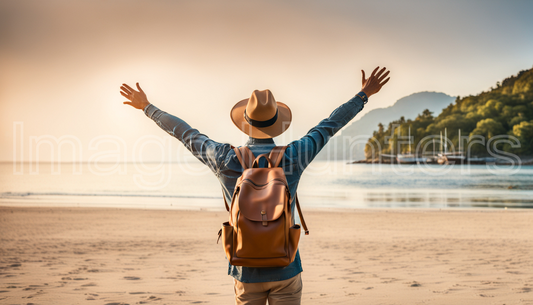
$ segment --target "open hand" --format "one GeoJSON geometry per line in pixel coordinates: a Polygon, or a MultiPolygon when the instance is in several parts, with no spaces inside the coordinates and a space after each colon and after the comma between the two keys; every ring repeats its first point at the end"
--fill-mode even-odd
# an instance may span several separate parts
{"type": "Polygon", "coordinates": [[[378,72],[379,66],[374,69],[371,75],[368,79],[365,78],[365,74],[364,70],[361,70],[362,74],[362,87],[361,91],[362,91],[369,97],[374,94],[380,91],[380,90],[390,79],[390,77],[386,78],[389,75],[390,71],[386,71],[385,67],[378,72]]]}
{"type": "Polygon", "coordinates": [[[148,100],[146,95],[139,85],[139,83],[136,83],[136,86],[139,91],[137,91],[132,88],[126,84],[124,84],[120,87],[121,91],[121,95],[127,98],[130,101],[123,102],[123,104],[126,104],[131,106],[137,109],[143,109],[150,104],[148,100]]]}

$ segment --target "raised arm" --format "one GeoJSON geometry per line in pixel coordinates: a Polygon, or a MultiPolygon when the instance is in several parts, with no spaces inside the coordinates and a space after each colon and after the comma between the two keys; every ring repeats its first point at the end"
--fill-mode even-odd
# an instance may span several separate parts
{"type": "Polygon", "coordinates": [[[217,175],[222,161],[216,158],[222,155],[221,150],[230,148],[230,144],[222,144],[214,141],[205,135],[200,133],[197,129],[193,129],[189,124],[177,117],[169,114],[161,110],[149,102],[145,93],[137,82],[136,86],[138,91],[125,84],[120,87],[122,96],[126,97],[129,101],[123,103],[131,106],[137,109],[140,109],[161,128],[174,137],[181,141],[188,150],[203,163],[207,165],[217,175]]]}
{"type": "Polygon", "coordinates": [[[298,161],[298,168],[301,173],[317,155],[320,151],[334,135],[357,115],[363,108],[370,96],[376,94],[391,78],[387,76],[391,73],[384,68],[380,70],[377,66],[373,71],[367,80],[364,70],[361,70],[362,74],[362,87],[360,92],[347,102],[335,109],[328,118],[324,119],[316,126],[309,130],[305,136],[298,140],[291,142],[288,146],[286,153],[290,156],[298,161]]]}
{"type": "Polygon", "coordinates": [[[127,98],[130,101],[126,101],[122,104],[126,104],[138,109],[144,110],[146,106],[150,104],[145,93],[141,88],[139,84],[140,83],[136,83],[136,86],[139,91],[137,91],[132,88],[128,85],[124,84],[120,87],[121,91],[121,95],[127,98]]]}
{"type": "Polygon", "coordinates": [[[385,67],[378,71],[379,67],[378,65],[373,71],[371,75],[368,79],[365,78],[365,74],[364,70],[361,70],[362,74],[362,87],[361,91],[365,93],[369,97],[379,92],[384,85],[390,80],[390,77],[387,77],[391,71],[387,71],[385,67]]]}

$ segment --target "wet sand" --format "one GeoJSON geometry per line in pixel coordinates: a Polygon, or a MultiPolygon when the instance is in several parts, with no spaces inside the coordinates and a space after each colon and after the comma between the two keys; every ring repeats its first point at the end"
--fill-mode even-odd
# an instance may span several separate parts
{"type": "MultiPolygon", "coordinates": [[[[304,271],[302,275],[304,286],[303,304],[533,304],[533,210],[366,210],[343,211],[304,211],[312,235],[302,237],[300,248],[304,271]]],[[[224,212],[88,208],[30,208],[0,207],[0,304],[233,304],[232,278],[227,275],[227,264],[220,244],[215,244],[220,223],[228,218],[224,212]]]]}

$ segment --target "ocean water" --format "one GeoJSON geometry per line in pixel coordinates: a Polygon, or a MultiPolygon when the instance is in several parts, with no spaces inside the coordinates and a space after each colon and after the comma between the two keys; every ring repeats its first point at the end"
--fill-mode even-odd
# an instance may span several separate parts
{"type": "MultiPolygon", "coordinates": [[[[446,165],[424,165],[348,164],[338,161],[315,161],[305,172],[300,182],[298,193],[302,207],[351,209],[364,208],[533,208],[533,166],[446,165]]],[[[0,206],[57,206],[114,207],[154,209],[189,209],[224,210],[220,184],[212,172],[199,162],[180,163],[124,163],[120,164],[108,163],[63,163],[59,164],[43,163],[0,163],[0,206]]]]}

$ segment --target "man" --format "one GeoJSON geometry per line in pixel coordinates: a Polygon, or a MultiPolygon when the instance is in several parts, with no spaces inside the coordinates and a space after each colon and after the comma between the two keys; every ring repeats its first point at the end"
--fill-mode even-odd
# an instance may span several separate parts
{"type": "MultiPolygon", "coordinates": [[[[221,184],[226,201],[230,203],[237,179],[241,176],[243,169],[231,145],[216,142],[191,127],[184,121],[160,110],[149,102],[144,92],[137,82],[137,91],[123,83],[121,94],[129,100],[123,103],[143,110],[146,115],[153,120],[164,130],[182,142],[188,150],[215,173],[221,184]]],[[[377,93],[389,80],[389,71],[376,67],[367,80],[362,69],[362,90],[350,100],[333,111],[331,115],[309,131],[304,137],[288,144],[282,159],[281,166],[285,172],[291,195],[295,194],[301,174],[332,136],[344,126],[361,111],[371,95],[377,93]]],[[[283,304],[300,304],[302,289],[301,273],[302,267],[298,251],[291,265],[281,268],[254,268],[229,265],[228,274],[234,277],[234,285],[236,304],[266,304],[267,300],[270,305],[283,304]]],[[[249,99],[245,99],[237,103],[230,112],[231,119],[240,130],[250,137],[246,144],[255,156],[270,152],[275,145],[272,138],[281,134],[289,127],[292,116],[288,106],[276,101],[269,90],[260,91],[256,90],[249,99]]],[[[294,216],[295,201],[290,204],[294,216]]]]}

